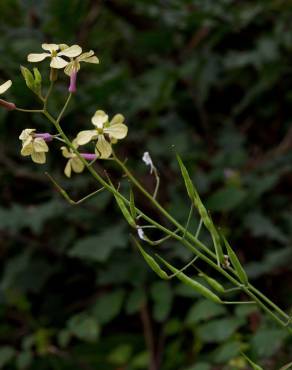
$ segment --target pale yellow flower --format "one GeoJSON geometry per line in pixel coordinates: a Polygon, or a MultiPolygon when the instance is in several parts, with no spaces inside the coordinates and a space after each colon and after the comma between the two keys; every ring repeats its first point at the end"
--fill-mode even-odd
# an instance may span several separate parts
{"type": "Polygon", "coordinates": [[[80,62],[84,62],[88,63],[99,64],[99,59],[94,55],[94,51],[93,50],[89,50],[91,51],[83,53],[82,54],[73,59],[73,57],[68,65],[65,67],[64,72],[69,76],[74,72],[78,72],[80,69],[80,62]]]}
{"type": "Polygon", "coordinates": [[[24,129],[19,137],[19,138],[22,142],[22,146],[21,153],[22,156],[31,156],[32,161],[39,164],[42,164],[46,162],[46,155],[45,153],[49,151],[49,149],[47,145],[45,140],[41,137],[35,137],[34,134],[35,129],[24,129]]]}
{"type": "MultiPolygon", "coordinates": [[[[67,163],[64,170],[65,175],[70,178],[71,176],[72,171],[76,173],[81,173],[84,169],[84,165],[81,161],[73,151],[72,149],[68,149],[66,146],[62,146],[61,148],[63,156],[68,159],[67,163]]],[[[78,146],[73,140],[73,145],[74,145],[76,149],[78,146]]]]}
{"type": "Polygon", "coordinates": [[[0,85],[0,94],[2,94],[6,92],[11,86],[12,85],[12,81],[10,80],[9,80],[4,83],[0,85]]]}
{"type": "Polygon", "coordinates": [[[127,126],[123,123],[124,121],[124,116],[120,114],[115,115],[109,123],[108,116],[105,112],[101,110],[97,110],[92,119],[92,123],[96,128],[92,130],[87,130],[79,132],[76,138],[76,143],[79,145],[83,145],[93,140],[97,140],[96,143],[96,151],[100,158],[108,158],[112,153],[112,144],[121,139],[125,138],[127,134],[128,130],[127,126]]]}
{"type": "Polygon", "coordinates": [[[62,43],[61,45],[53,44],[42,44],[42,48],[48,52],[44,53],[33,53],[28,55],[27,60],[30,62],[39,62],[49,57],[51,58],[50,66],[51,68],[60,69],[66,67],[69,62],[62,58],[62,56],[70,58],[74,58],[82,53],[81,47],[77,45],[69,46],[71,47],[62,48],[62,43]]]}

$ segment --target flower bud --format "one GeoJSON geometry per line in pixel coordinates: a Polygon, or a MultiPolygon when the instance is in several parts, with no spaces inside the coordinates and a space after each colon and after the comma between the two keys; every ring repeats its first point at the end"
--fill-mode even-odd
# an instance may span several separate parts
{"type": "Polygon", "coordinates": [[[10,111],[13,110],[17,109],[16,108],[16,105],[14,103],[5,101],[5,100],[0,99],[0,106],[1,106],[10,111]]]}
{"type": "Polygon", "coordinates": [[[74,70],[71,74],[70,77],[70,85],[68,91],[71,93],[75,93],[77,89],[76,85],[77,75],[77,71],[74,70]]]}

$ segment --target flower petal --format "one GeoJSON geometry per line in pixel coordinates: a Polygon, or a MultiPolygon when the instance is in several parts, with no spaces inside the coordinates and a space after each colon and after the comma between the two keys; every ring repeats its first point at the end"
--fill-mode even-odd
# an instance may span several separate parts
{"type": "Polygon", "coordinates": [[[39,164],[44,164],[46,161],[46,156],[44,152],[37,152],[33,151],[31,155],[32,161],[39,164]]]}
{"type": "Polygon", "coordinates": [[[92,63],[98,64],[99,63],[99,59],[94,55],[94,51],[92,50],[88,51],[90,52],[86,52],[82,54],[77,58],[79,62],[83,62],[92,63]]]}
{"type": "Polygon", "coordinates": [[[71,166],[73,171],[77,173],[81,173],[84,169],[84,165],[80,160],[78,157],[75,157],[71,159],[71,166]]]}
{"type": "Polygon", "coordinates": [[[69,159],[66,164],[64,171],[65,175],[70,178],[71,176],[71,159],[69,159]]]}
{"type": "Polygon", "coordinates": [[[110,122],[110,125],[118,124],[119,122],[119,124],[124,122],[125,118],[122,114],[116,114],[112,119],[110,122]]]}
{"type": "Polygon", "coordinates": [[[126,125],[122,124],[116,124],[104,129],[104,133],[111,135],[109,136],[115,139],[122,139],[126,137],[127,135],[128,129],[126,125]]]}
{"type": "Polygon", "coordinates": [[[39,153],[44,152],[48,152],[49,150],[48,146],[43,138],[35,138],[33,142],[34,151],[39,153]]]}
{"type": "Polygon", "coordinates": [[[23,141],[30,137],[31,135],[32,137],[31,133],[35,131],[35,129],[24,129],[21,133],[19,137],[19,139],[23,141]]]}
{"type": "Polygon", "coordinates": [[[75,140],[75,141],[78,145],[82,145],[86,144],[96,137],[97,135],[97,134],[96,130],[85,130],[80,132],[79,132],[75,140]]]}
{"type": "Polygon", "coordinates": [[[31,155],[33,151],[33,147],[32,143],[30,143],[27,145],[22,147],[21,151],[21,155],[23,156],[27,156],[31,155]]]}
{"type": "Polygon", "coordinates": [[[32,53],[28,55],[27,60],[30,62],[39,62],[44,60],[45,58],[50,57],[50,54],[46,53],[32,53]]]}
{"type": "Polygon", "coordinates": [[[0,86],[0,94],[2,94],[10,88],[12,84],[12,82],[13,81],[9,80],[7,81],[1,85],[0,86]]]}
{"type": "Polygon", "coordinates": [[[98,138],[98,140],[96,144],[96,148],[98,152],[99,154],[100,152],[100,158],[109,158],[112,153],[112,149],[111,144],[107,141],[103,135],[99,135],[98,138]]]}
{"type": "Polygon", "coordinates": [[[48,44],[44,43],[43,45],[42,43],[42,48],[45,50],[51,52],[60,50],[59,49],[59,45],[55,44],[48,44]]]}
{"type": "Polygon", "coordinates": [[[84,53],[83,53],[77,57],[78,61],[83,61],[88,58],[93,56],[94,55],[94,51],[92,50],[89,51],[84,53]]]}
{"type": "Polygon", "coordinates": [[[59,49],[62,51],[65,49],[69,48],[69,45],[65,44],[59,44],[59,49]]]}
{"type": "Polygon", "coordinates": [[[68,62],[63,59],[62,58],[57,56],[58,57],[53,57],[51,61],[50,66],[51,68],[60,69],[64,68],[68,63],[68,62]]]}
{"type": "Polygon", "coordinates": [[[60,149],[62,150],[62,155],[66,158],[72,158],[72,154],[73,155],[68,149],[66,146],[62,146],[60,149]]]}
{"type": "Polygon", "coordinates": [[[68,64],[66,66],[64,70],[64,73],[69,76],[71,76],[71,75],[74,71],[75,70],[79,71],[77,70],[81,67],[80,66],[76,68],[76,63],[73,61],[68,64]]]}
{"type": "Polygon", "coordinates": [[[72,46],[67,48],[58,53],[59,56],[65,56],[71,58],[75,57],[81,54],[82,52],[82,48],[78,45],[74,45],[72,46]]]}
{"type": "Polygon", "coordinates": [[[93,124],[94,125],[98,128],[100,128],[100,129],[104,127],[104,122],[105,124],[108,120],[108,116],[105,112],[101,110],[97,110],[91,120],[93,124]]]}
{"type": "Polygon", "coordinates": [[[92,56],[92,57],[87,58],[82,61],[89,63],[98,64],[99,64],[99,60],[96,56],[92,56]]]}

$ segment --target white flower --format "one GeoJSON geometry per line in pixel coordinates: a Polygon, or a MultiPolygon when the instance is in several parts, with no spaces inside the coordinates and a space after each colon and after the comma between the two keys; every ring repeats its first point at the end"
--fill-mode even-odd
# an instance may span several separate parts
{"type": "Polygon", "coordinates": [[[28,55],[27,60],[30,62],[39,62],[49,57],[51,58],[50,68],[61,69],[67,66],[69,62],[61,57],[64,56],[69,58],[73,58],[81,54],[82,50],[80,46],[76,45],[70,46],[72,47],[67,47],[63,49],[62,46],[55,44],[42,44],[42,48],[48,52],[44,53],[33,53],[28,55]]]}
{"type": "Polygon", "coordinates": [[[67,65],[64,70],[65,74],[69,75],[70,77],[73,72],[78,72],[80,69],[80,62],[84,62],[88,63],[99,64],[99,59],[94,55],[94,51],[92,50],[91,50],[88,52],[83,53],[70,61],[67,65]]]}
{"type": "MultiPolygon", "coordinates": [[[[67,147],[63,146],[61,148],[63,156],[68,159],[67,163],[64,170],[65,175],[70,178],[71,176],[72,171],[76,173],[81,173],[84,169],[84,165],[82,162],[74,152],[72,149],[68,149],[67,147]]],[[[77,149],[78,145],[73,140],[73,144],[77,149]]]]}
{"type": "Polygon", "coordinates": [[[108,115],[102,110],[97,110],[92,119],[92,123],[96,128],[92,130],[87,130],[79,132],[76,138],[76,142],[78,145],[82,145],[86,144],[92,140],[96,140],[96,150],[98,155],[102,158],[108,158],[112,153],[112,148],[111,144],[118,140],[125,138],[127,134],[128,130],[127,126],[123,123],[124,121],[124,116],[120,114],[115,115],[109,123],[108,119],[108,115]],[[105,135],[108,135],[109,141],[106,139],[105,135]]]}
{"type": "Polygon", "coordinates": [[[144,152],[142,159],[144,163],[148,166],[150,166],[150,173],[152,174],[153,170],[154,172],[155,167],[152,160],[151,156],[150,156],[149,152],[144,152]]]}
{"type": "Polygon", "coordinates": [[[32,161],[39,164],[42,164],[46,162],[46,155],[45,153],[49,151],[49,149],[44,139],[40,137],[34,137],[34,133],[35,129],[27,129],[23,130],[19,137],[19,138],[22,142],[22,146],[21,153],[22,156],[31,156],[32,161]]]}
{"type": "Polygon", "coordinates": [[[0,85],[0,94],[2,94],[8,90],[11,86],[12,85],[12,81],[10,80],[9,80],[4,83],[0,85]]]}

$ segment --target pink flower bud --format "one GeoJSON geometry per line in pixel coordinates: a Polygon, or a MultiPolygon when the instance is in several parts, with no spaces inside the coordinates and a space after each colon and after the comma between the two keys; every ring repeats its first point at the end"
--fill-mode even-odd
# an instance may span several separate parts
{"type": "Polygon", "coordinates": [[[77,75],[77,71],[74,70],[71,74],[70,77],[70,85],[68,91],[71,93],[75,93],[77,89],[76,85],[77,75]]]}
{"type": "Polygon", "coordinates": [[[38,138],[42,138],[45,140],[43,141],[49,142],[53,140],[53,136],[49,133],[37,133],[33,135],[35,136],[33,137],[38,138]]]}
{"type": "Polygon", "coordinates": [[[0,99],[0,106],[1,106],[10,111],[13,110],[17,109],[16,108],[16,105],[14,103],[5,101],[5,100],[0,99]]]}
{"type": "Polygon", "coordinates": [[[95,160],[97,157],[97,155],[92,153],[80,153],[83,158],[90,161],[95,160]]]}

